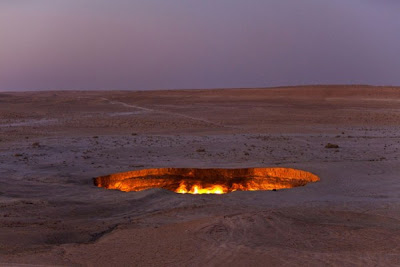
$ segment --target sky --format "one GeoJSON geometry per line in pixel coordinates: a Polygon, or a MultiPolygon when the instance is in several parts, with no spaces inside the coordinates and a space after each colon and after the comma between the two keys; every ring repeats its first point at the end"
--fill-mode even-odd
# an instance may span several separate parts
{"type": "Polygon", "coordinates": [[[349,84],[400,85],[400,1],[394,0],[172,0],[0,0],[0,91],[48,90],[130,90],[262,87],[313,84],[349,84]]]}

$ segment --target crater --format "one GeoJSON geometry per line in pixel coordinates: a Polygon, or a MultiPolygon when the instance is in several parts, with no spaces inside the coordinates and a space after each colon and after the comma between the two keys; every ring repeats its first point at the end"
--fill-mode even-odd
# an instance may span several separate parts
{"type": "Polygon", "coordinates": [[[185,168],[159,168],[157,169],[145,169],[113,174],[94,178],[94,185],[100,187],[108,189],[113,189],[127,192],[134,191],[140,191],[155,188],[160,188],[165,189],[182,194],[223,194],[238,191],[278,190],[303,186],[311,182],[316,182],[320,180],[318,176],[306,171],[289,168],[253,168],[231,169],[207,169],[185,168]]]}

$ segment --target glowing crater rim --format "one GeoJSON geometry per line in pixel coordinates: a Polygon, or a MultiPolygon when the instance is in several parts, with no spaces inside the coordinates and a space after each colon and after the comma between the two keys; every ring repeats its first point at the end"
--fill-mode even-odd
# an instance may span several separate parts
{"type": "Polygon", "coordinates": [[[233,169],[211,168],[204,169],[198,168],[165,168],[143,169],[97,177],[93,179],[94,185],[100,187],[108,189],[113,189],[127,192],[134,191],[140,191],[155,188],[163,188],[177,193],[186,194],[224,194],[236,191],[278,190],[303,186],[311,182],[316,182],[321,179],[314,174],[306,171],[289,168],[249,168],[233,169]]]}

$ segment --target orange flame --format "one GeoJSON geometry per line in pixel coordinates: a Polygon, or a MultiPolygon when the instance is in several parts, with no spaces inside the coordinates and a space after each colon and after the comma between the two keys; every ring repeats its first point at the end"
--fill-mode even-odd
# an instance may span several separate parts
{"type": "Polygon", "coordinates": [[[193,194],[223,194],[228,193],[229,189],[225,186],[221,185],[214,185],[210,187],[204,187],[204,188],[200,185],[194,185],[189,188],[188,190],[186,184],[182,182],[175,192],[177,193],[184,194],[188,194],[186,193],[193,194]]]}
{"type": "Polygon", "coordinates": [[[163,168],[159,169],[147,169],[115,174],[94,178],[94,185],[110,189],[115,189],[127,192],[132,191],[140,191],[153,188],[160,188],[167,189],[180,194],[225,194],[230,192],[239,191],[276,190],[287,188],[291,188],[299,186],[303,186],[310,182],[315,182],[319,181],[319,177],[311,173],[300,170],[285,168],[257,168],[235,169],[196,169],[174,168],[163,168]]]}

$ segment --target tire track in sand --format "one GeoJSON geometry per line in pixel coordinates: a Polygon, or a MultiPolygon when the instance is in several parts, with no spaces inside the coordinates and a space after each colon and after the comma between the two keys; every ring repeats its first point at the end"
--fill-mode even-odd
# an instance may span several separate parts
{"type": "Polygon", "coordinates": [[[144,111],[157,113],[169,115],[188,119],[198,121],[215,126],[219,127],[228,128],[237,128],[233,126],[228,126],[218,123],[210,121],[206,119],[191,116],[179,113],[154,109],[143,107],[140,106],[119,101],[113,101],[109,99],[105,98],[100,98],[103,100],[109,101],[110,104],[117,104],[121,105],[125,107],[138,109],[144,111]]]}

